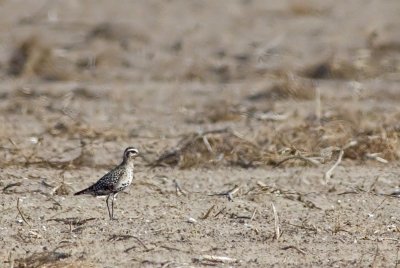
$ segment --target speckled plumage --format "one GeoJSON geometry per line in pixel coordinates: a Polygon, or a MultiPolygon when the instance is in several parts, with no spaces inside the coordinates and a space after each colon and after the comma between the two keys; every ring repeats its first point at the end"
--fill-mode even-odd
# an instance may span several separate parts
{"type": "Polygon", "coordinates": [[[124,152],[122,163],[117,166],[106,174],[101,178],[94,184],[87,188],[74,194],[74,195],[89,194],[95,196],[100,196],[107,195],[106,201],[110,219],[113,219],[113,205],[115,196],[121,191],[128,187],[131,183],[134,177],[134,166],[133,162],[134,158],[139,154],[138,150],[132,147],[127,147],[124,152]],[[110,210],[108,201],[110,196],[112,196],[112,208],[110,212],[110,210]]]}

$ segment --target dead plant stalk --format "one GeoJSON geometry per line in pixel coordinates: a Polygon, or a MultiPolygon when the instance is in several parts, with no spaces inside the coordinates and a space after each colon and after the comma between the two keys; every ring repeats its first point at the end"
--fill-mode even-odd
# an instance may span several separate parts
{"type": "Polygon", "coordinates": [[[17,209],[19,213],[19,214],[24,222],[30,227],[31,227],[31,226],[28,221],[27,221],[20,208],[19,201],[20,203],[20,198],[18,198],[17,201],[17,209]]]}
{"type": "Polygon", "coordinates": [[[344,150],[340,150],[340,152],[337,160],[333,166],[324,174],[325,183],[327,184],[329,181],[331,177],[332,179],[334,169],[341,163],[344,152],[344,150]]]}
{"type": "Polygon", "coordinates": [[[279,217],[276,209],[274,203],[271,203],[272,208],[274,217],[275,233],[275,239],[278,240],[279,240],[280,236],[281,236],[280,223],[279,217]]]}

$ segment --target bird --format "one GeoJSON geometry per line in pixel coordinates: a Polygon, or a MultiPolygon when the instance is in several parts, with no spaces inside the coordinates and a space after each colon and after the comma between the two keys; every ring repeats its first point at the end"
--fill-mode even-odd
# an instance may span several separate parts
{"type": "Polygon", "coordinates": [[[107,196],[106,201],[108,211],[110,220],[114,220],[114,200],[118,193],[122,191],[128,187],[131,183],[134,177],[134,160],[139,154],[139,150],[131,146],[126,148],[123,154],[123,159],[121,163],[106,174],[102,177],[94,184],[74,194],[75,196],[77,195],[88,194],[94,196],[107,196]],[[110,210],[109,200],[112,196],[111,203],[111,208],[110,210]]]}

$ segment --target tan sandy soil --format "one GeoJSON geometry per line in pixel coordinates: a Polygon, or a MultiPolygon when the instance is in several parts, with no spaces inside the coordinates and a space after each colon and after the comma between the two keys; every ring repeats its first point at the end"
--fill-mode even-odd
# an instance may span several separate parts
{"type": "Polygon", "coordinates": [[[284,1],[17,1],[2,0],[0,6],[0,267],[271,267],[396,267],[399,262],[399,200],[393,193],[399,188],[400,77],[400,2],[396,0],[310,1],[306,0],[284,1]],[[73,196],[74,192],[90,185],[121,160],[123,149],[130,145],[138,146],[142,157],[137,160],[135,181],[129,189],[118,196],[115,213],[118,220],[109,221],[104,197],[73,196]],[[336,162],[342,152],[344,156],[329,178],[323,176],[336,162]],[[214,195],[228,191],[239,186],[230,202],[227,195],[214,195]]]}

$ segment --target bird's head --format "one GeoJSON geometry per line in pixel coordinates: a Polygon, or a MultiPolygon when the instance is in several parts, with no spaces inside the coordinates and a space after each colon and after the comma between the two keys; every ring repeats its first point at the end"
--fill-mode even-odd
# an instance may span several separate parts
{"type": "Polygon", "coordinates": [[[124,161],[127,161],[132,160],[138,156],[139,154],[139,153],[138,149],[137,149],[133,147],[129,147],[125,149],[123,157],[124,161]]]}

